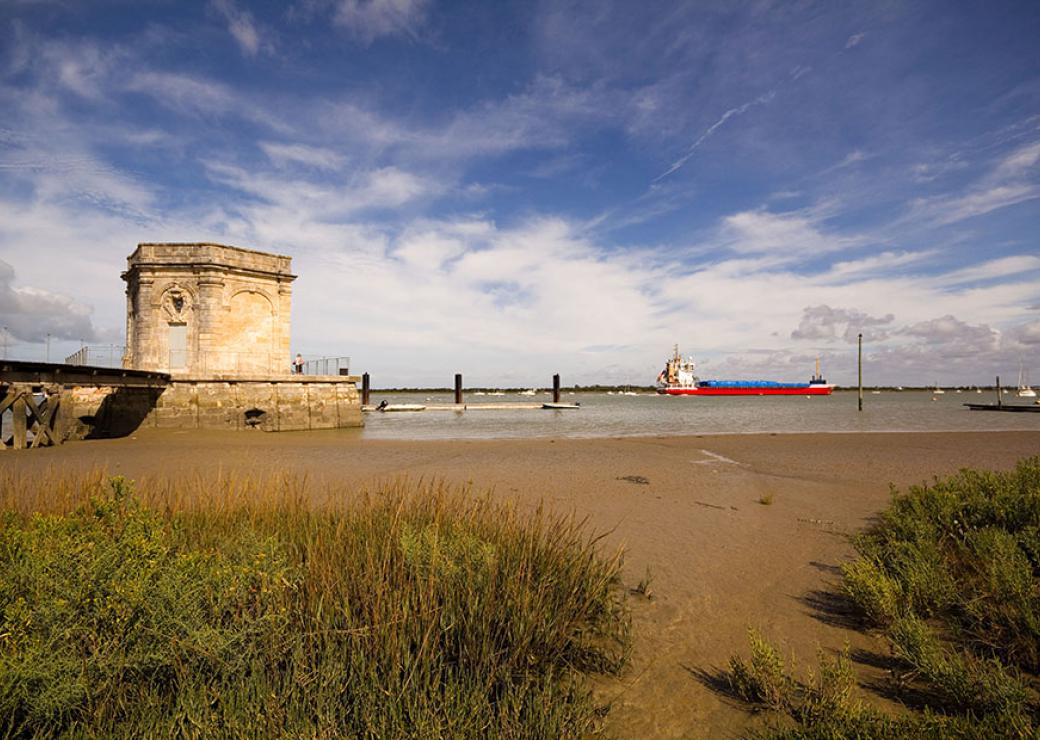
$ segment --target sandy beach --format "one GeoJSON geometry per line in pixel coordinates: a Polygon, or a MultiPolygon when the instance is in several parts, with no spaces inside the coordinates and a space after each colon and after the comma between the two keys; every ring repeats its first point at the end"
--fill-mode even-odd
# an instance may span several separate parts
{"type": "Polygon", "coordinates": [[[473,441],[373,441],[350,432],[248,433],[140,432],[131,438],[73,443],[56,448],[2,453],[2,468],[14,474],[69,473],[100,468],[132,478],[214,475],[218,472],[303,475],[315,491],[329,481],[360,488],[394,477],[439,479],[533,506],[542,502],[556,511],[586,517],[593,532],[609,531],[604,545],[626,547],[626,582],[634,587],[649,571],[653,598],[632,597],[635,653],[622,679],[603,683],[599,690],[614,701],[606,726],[617,737],[733,737],[762,721],[709,688],[707,676],[725,666],[731,654],[746,651],[746,627],[753,626],[797,656],[801,665],[813,663],[818,649],[878,649],[871,637],[848,629],[813,603],[837,578],[836,566],[852,552],[845,536],[862,528],[889,500],[891,483],[901,488],[968,467],[1007,468],[1020,458],[1040,453],[1039,432],[994,432],[759,435],[473,441]]]}

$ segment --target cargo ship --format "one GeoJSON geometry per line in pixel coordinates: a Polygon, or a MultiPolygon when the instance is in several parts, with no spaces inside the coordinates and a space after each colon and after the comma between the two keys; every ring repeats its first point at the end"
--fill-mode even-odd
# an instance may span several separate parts
{"type": "Polygon", "coordinates": [[[683,359],[676,344],[673,357],[667,361],[664,369],[657,378],[658,393],[670,395],[721,396],[809,395],[830,395],[835,387],[820,375],[819,361],[817,358],[816,373],[807,383],[791,383],[763,380],[701,380],[695,374],[695,364],[692,358],[683,359]]]}

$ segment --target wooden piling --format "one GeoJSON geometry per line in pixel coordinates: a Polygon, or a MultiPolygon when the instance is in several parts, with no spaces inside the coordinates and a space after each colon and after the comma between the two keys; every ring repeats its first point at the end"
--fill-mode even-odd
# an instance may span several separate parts
{"type": "Polygon", "coordinates": [[[553,391],[552,395],[554,403],[559,403],[561,395],[560,390],[560,374],[553,374],[553,391]]]}
{"type": "Polygon", "coordinates": [[[463,380],[461,373],[456,373],[454,381],[454,403],[460,406],[463,402],[462,384],[463,380]]]}
{"type": "Polygon", "coordinates": [[[14,401],[12,406],[13,436],[13,449],[25,449],[27,445],[27,408],[24,395],[19,394],[14,401]]]}
{"type": "Polygon", "coordinates": [[[858,336],[858,409],[861,413],[863,409],[863,388],[862,365],[862,332],[858,336]]]}
{"type": "Polygon", "coordinates": [[[361,403],[366,406],[370,404],[370,377],[368,371],[362,374],[362,384],[361,403]]]}
{"type": "Polygon", "coordinates": [[[996,385],[997,405],[998,407],[1002,406],[1002,390],[999,376],[996,376],[996,385]]]}

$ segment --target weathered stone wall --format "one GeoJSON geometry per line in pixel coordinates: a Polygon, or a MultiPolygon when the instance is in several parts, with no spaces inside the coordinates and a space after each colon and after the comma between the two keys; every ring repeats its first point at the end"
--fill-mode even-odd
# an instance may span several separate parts
{"type": "Polygon", "coordinates": [[[62,406],[64,437],[68,439],[121,436],[141,428],[198,429],[244,429],[255,428],[267,431],[293,431],[358,427],[362,426],[362,412],[355,378],[311,377],[286,380],[177,380],[164,389],[71,388],[63,393],[62,406]]]}
{"type": "Polygon", "coordinates": [[[216,244],[143,244],[128,259],[128,270],[121,275],[127,283],[127,348],[123,366],[193,377],[240,377],[254,375],[288,375],[290,371],[290,323],[292,274],[290,257],[216,244]],[[179,344],[178,334],[183,334],[183,351],[179,344]]]}
{"type": "Polygon", "coordinates": [[[154,409],[163,388],[93,387],[75,387],[62,390],[59,412],[60,416],[61,436],[65,439],[84,439],[126,436],[145,424],[154,409]]]}

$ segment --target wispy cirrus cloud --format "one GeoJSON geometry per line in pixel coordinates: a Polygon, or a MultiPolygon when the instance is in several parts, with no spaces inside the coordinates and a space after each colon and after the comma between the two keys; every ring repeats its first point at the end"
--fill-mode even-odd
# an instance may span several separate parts
{"type": "Polygon", "coordinates": [[[152,70],[145,70],[133,74],[122,86],[123,90],[144,95],[152,99],[159,105],[184,115],[233,117],[247,119],[281,132],[289,132],[293,128],[282,117],[272,112],[269,107],[261,104],[226,84],[206,78],[186,74],[152,70]]]}
{"type": "Polygon", "coordinates": [[[270,141],[260,141],[259,145],[264,154],[274,163],[281,166],[292,165],[301,165],[322,170],[336,170],[342,167],[347,160],[345,156],[329,148],[313,146],[297,143],[282,143],[270,141]]]}
{"type": "Polygon", "coordinates": [[[334,12],[334,22],[339,26],[346,28],[365,43],[370,43],[381,37],[402,35],[414,39],[418,38],[418,33],[426,21],[431,4],[429,0],[340,0],[336,4],[334,12]]]}
{"type": "Polygon", "coordinates": [[[1040,198],[1040,142],[1031,142],[1017,148],[999,159],[988,172],[971,185],[965,192],[917,199],[912,205],[909,217],[915,219],[926,219],[935,226],[949,225],[1032,200],[1040,198]]]}
{"type": "Polygon", "coordinates": [[[693,156],[698,148],[708,140],[716,131],[727,123],[731,118],[745,114],[751,108],[767,104],[775,98],[777,90],[771,90],[738,106],[728,109],[693,142],[682,156],[677,159],[661,174],[654,178],[654,182],[658,182],[672,174],[684,166],[693,156]]]}
{"type": "Polygon", "coordinates": [[[252,13],[237,6],[234,0],[211,0],[211,7],[228,23],[228,31],[239,47],[244,55],[251,58],[256,57],[259,53],[272,50],[274,46],[261,30],[252,13]]]}

